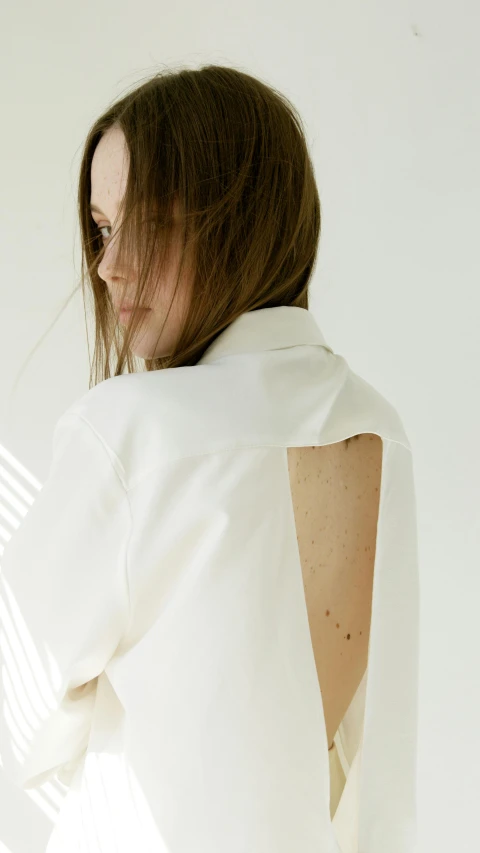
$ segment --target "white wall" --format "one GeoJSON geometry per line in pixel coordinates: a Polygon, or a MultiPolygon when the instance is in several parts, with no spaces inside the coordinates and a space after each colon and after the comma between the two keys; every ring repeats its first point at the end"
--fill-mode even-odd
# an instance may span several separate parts
{"type": "MultiPolygon", "coordinates": [[[[316,169],[323,212],[323,229],[311,307],[330,344],[398,407],[413,446],[418,497],[422,604],[421,710],[419,778],[419,853],[470,853],[478,842],[478,804],[480,792],[480,696],[478,618],[480,596],[479,333],[480,120],[478,47],[480,12],[474,0],[455,3],[333,2],[245,0],[241,7],[216,0],[203,3],[114,2],[46,3],[10,4],[2,10],[1,89],[2,93],[0,275],[0,443],[42,483],[49,468],[53,425],[68,405],[88,389],[88,358],[80,290],[42,343],[22,375],[11,406],[8,397],[23,361],[45,332],[78,279],[80,269],[75,200],[79,155],[88,126],[125,88],[162,65],[196,67],[210,62],[238,66],[279,88],[293,100],[305,121],[316,169]]],[[[59,800],[56,791],[23,793],[12,789],[0,773],[0,851],[36,853],[44,849],[59,800]]]]}

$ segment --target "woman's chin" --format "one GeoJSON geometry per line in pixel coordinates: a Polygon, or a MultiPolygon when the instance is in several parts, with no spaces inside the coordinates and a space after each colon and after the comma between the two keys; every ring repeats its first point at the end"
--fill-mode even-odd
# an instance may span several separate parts
{"type": "Polygon", "coordinates": [[[137,357],[143,359],[152,359],[164,357],[169,354],[170,350],[168,346],[166,346],[159,342],[148,340],[152,336],[144,336],[143,340],[135,340],[130,347],[131,352],[137,357]]]}

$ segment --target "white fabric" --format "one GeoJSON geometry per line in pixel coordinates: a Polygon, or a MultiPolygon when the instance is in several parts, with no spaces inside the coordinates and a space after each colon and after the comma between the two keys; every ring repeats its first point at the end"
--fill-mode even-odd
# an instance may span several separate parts
{"type": "Polygon", "coordinates": [[[419,602],[415,495],[411,447],[396,409],[328,346],[310,310],[281,306],[244,313],[228,326],[194,366],[108,378],[89,391],[63,414],[54,431],[52,464],[47,481],[5,550],[0,571],[1,677],[0,751],[5,771],[14,783],[26,789],[57,778],[69,786],[46,853],[301,853],[412,853],[416,848],[416,787],[419,602]],[[287,447],[329,444],[363,432],[382,436],[383,462],[367,672],[334,739],[347,779],[332,822],[330,815],[329,757],[321,695],[311,643],[289,482],[287,447]]]}

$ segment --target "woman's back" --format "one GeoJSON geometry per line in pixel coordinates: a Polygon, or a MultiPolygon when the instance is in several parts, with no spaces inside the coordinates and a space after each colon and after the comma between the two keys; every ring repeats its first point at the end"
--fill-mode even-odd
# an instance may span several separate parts
{"type": "Polygon", "coordinates": [[[288,448],[290,484],[312,644],[323,703],[328,744],[333,747],[329,754],[331,779],[332,817],[343,788],[344,776],[333,739],[366,671],[370,625],[373,579],[382,464],[382,440],[378,435],[365,433],[334,444],[321,446],[288,448]]]}
{"type": "MultiPolygon", "coordinates": [[[[70,787],[47,848],[48,853],[142,849],[152,851],[255,853],[360,853],[412,853],[415,848],[415,793],[418,680],[418,581],[415,498],[411,450],[400,418],[394,407],[329,348],[310,311],[295,307],[279,306],[241,314],[214,342],[196,366],[112,377],[75,402],[56,425],[51,475],[2,558],[2,612],[12,616],[0,620],[0,648],[34,649],[35,657],[3,655],[1,683],[10,699],[12,683],[48,687],[40,718],[19,756],[12,714],[3,716],[0,735],[3,766],[21,787],[34,787],[56,776],[70,787]],[[338,753],[327,750],[333,736],[338,753]],[[332,819],[332,795],[339,800],[332,819]]],[[[40,700],[33,687],[28,719],[37,720],[40,700]]]]}

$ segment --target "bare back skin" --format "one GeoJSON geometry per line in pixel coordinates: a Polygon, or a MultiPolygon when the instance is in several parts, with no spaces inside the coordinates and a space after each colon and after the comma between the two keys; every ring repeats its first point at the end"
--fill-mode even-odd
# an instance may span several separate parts
{"type": "Polygon", "coordinates": [[[291,447],[287,449],[290,483],[311,637],[324,710],[328,745],[333,744],[333,739],[366,670],[371,614],[374,566],[382,464],[382,439],[375,434],[362,434],[341,442],[319,447],[291,447]]]}

